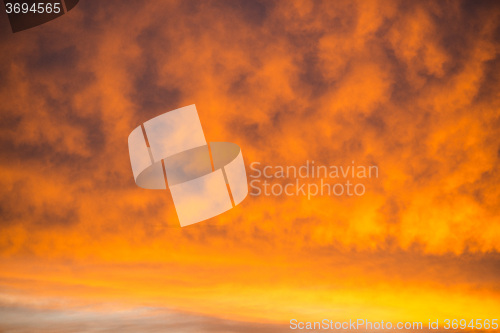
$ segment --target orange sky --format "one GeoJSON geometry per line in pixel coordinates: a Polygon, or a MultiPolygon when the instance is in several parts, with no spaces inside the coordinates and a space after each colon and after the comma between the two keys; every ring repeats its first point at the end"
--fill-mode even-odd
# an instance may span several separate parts
{"type": "Polygon", "coordinates": [[[59,324],[60,331],[70,330],[52,317],[67,310],[86,314],[73,322],[91,322],[97,312],[110,324],[122,310],[127,319],[135,308],[172,313],[164,323],[179,332],[194,322],[212,332],[276,331],[293,318],[305,320],[364,318],[387,321],[456,318],[494,318],[500,307],[500,113],[499,82],[500,64],[500,6],[495,2],[454,2],[342,1],[318,3],[307,1],[252,2],[242,1],[210,1],[117,2],[83,0],[74,10],[50,23],[12,35],[6,16],[0,14],[0,127],[0,217],[0,330],[29,313],[59,324]],[[247,168],[254,161],[267,165],[303,165],[307,160],[326,165],[378,165],[381,174],[367,183],[363,197],[248,197],[241,205],[217,218],[180,229],[174,207],[166,192],[139,189],[133,182],[126,139],[133,128],[158,114],[195,103],[208,141],[232,141],[241,147],[247,168]]]}

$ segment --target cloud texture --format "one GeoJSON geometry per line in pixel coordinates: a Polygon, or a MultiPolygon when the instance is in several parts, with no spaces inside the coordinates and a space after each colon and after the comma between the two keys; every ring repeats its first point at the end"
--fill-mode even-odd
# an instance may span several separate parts
{"type": "Polygon", "coordinates": [[[116,302],[133,306],[164,306],[221,318],[282,323],[296,316],[318,320],[322,316],[345,318],[360,312],[369,318],[392,320],[452,316],[488,317],[500,304],[498,277],[500,242],[500,76],[500,5],[496,2],[312,1],[182,1],[144,2],[82,1],[69,14],[37,28],[12,35],[6,17],[0,25],[0,111],[0,215],[0,284],[5,301],[30,307],[37,297],[61,297],[75,306],[92,302],[116,302]],[[134,185],[127,149],[127,135],[138,125],[161,113],[190,104],[196,104],[208,141],[229,141],[240,145],[247,166],[255,161],[271,165],[303,165],[307,159],[326,165],[348,165],[352,162],[379,166],[380,177],[367,183],[367,192],[362,198],[248,197],[240,206],[213,220],[179,230],[176,214],[167,192],[142,190],[134,185]]]}

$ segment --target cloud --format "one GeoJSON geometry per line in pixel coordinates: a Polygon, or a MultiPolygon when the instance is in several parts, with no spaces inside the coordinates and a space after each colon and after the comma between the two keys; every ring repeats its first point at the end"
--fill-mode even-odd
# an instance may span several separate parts
{"type": "MultiPolygon", "coordinates": [[[[175,1],[159,3],[128,2],[119,8],[111,2],[82,2],[68,14],[42,26],[13,35],[1,25],[0,84],[0,167],[2,174],[0,193],[0,255],[3,259],[2,277],[17,279],[21,288],[29,277],[56,285],[73,284],[76,275],[27,270],[25,263],[46,265],[64,270],[86,271],[77,284],[103,287],[110,300],[120,298],[111,291],[116,283],[134,304],[158,302],[220,317],[229,311],[238,319],[282,321],[302,308],[319,315],[345,306],[351,309],[397,317],[437,299],[454,314],[469,310],[464,301],[486,300],[482,310],[498,303],[498,286],[490,281],[496,270],[500,231],[498,79],[499,6],[494,2],[440,4],[431,2],[272,2],[222,1],[208,2],[175,1]],[[218,218],[180,230],[169,193],[138,189],[133,183],[126,138],[135,127],[160,113],[195,103],[208,141],[231,141],[241,146],[247,169],[252,161],[273,165],[303,165],[307,160],[326,165],[376,164],[381,176],[367,183],[367,195],[358,198],[250,197],[239,206],[218,218]],[[487,273],[461,280],[470,271],[457,263],[464,258],[487,273]],[[422,294],[397,314],[389,306],[400,303],[413,292],[422,294]],[[456,260],[451,275],[436,273],[440,266],[456,260]],[[148,285],[153,284],[166,297],[158,300],[148,285]],[[358,285],[375,288],[366,294],[356,290],[358,285]],[[457,292],[457,299],[446,301],[446,292],[457,292]],[[283,306],[282,313],[266,314],[274,307],[283,306]],[[356,257],[357,263],[349,266],[344,258],[356,257]],[[374,303],[361,305],[369,293],[374,303]],[[331,302],[320,296],[338,294],[331,302]],[[416,280],[413,265],[423,272],[416,280]],[[383,282],[393,275],[390,285],[383,282]],[[389,258],[397,252],[398,261],[389,258]]],[[[57,287],[50,288],[32,294],[56,293],[57,287]]],[[[82,291],[73,291],[75,299],[86,296],[82,291]]]]}
{"type": "Polygon", "coordinates": [[[40,332],[67,332],[74,331],[97,332],[135,332],[139,331],[156,332],[174,331],[182,333],[197,332],[236,332],[240,333],[257,331],[262,332],[283,332],[288,329],[278,325],[270,324],[261,324],[224,320],[185,313],[181,313],[162,308],[140,308],[116,310],[112,312],[105,308],[97,311],[83,307],[72,309],[43,309],[2,306],[0,310],[0,315],[5,319],[0,325],[1,329],[9,332],[28,329],[40,332]]]}

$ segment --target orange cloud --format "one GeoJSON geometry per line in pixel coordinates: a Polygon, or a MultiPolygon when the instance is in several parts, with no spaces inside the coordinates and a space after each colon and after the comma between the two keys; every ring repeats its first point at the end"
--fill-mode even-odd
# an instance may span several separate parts
{"type": "Polygon", "coordinates": [[[0,233],[1,281],[3,300],[31,308],[34,299],[67,300],[72,306],[107,303],[128,307],[153,306],[257,323],[285,323],[293,317],[319,321],[324,316],[346,320],[361,313],[370,319],[409,320],[494,316],[499,304],[498,263],[500,228],[500,197],[498,168],[500,161],[498,39],[500,9],[496,3],[368,2],[205,2],[173,1],[160,3],[132,3],[118,7],[110,2],[82,3],[62,18],[21,33],[11,34],[6,22],[0,28],[2,51],[0,55],[1,141],[0,233]],[[307,160],[326,165],[378,165],[380,177],[366,181],[366,194],[361,197],[248,197],[240,206],[212,220],[181,229],[167,192],[142,190],[134,185],[127,149],[127,136],[137,125],[165,111],[196,103],[208,141],[233,141],[241,147],[249,175],[252,161],[267,165],[303,165],[307,160]]]}

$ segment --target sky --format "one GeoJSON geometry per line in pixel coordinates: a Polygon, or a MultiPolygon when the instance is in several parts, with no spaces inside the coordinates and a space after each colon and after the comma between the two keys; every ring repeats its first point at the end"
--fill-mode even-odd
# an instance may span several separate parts
{"type": "Polygon", "coordinates": [[[146,328],[150,331],[263,332],[287,331],[290,319],[313,321],[325,318],[344,320],[359,318],[389,321],[495,318],[500,307],[500,30],[500,3],[493,1],[337,1],[333,2],[289,1],[81,1],[72,11],[49,23],[13,35],[5,14],[0,17],[0,331],[29,332],[34,326],[49,332],[72,332],[84,326],[87,331],[146,328]],[[377,165],[379,178],[367,180],[364,196],[250,196],[233,209],[208,221],[181,228],[169,192],[141,189],[134,184],[126,139],[134,128],[159,114],[195,103],[207,140],[233,142],[240,146],[249,176],[251,162],[274,166],[300,166],[309,161],[324,165],[377,165]]]}

